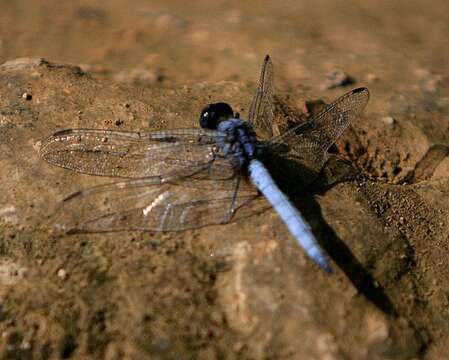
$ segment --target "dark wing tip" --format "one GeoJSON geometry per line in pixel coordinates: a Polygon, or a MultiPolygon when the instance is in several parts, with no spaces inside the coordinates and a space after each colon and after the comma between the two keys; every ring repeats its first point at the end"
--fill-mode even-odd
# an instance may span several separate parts
{"type": "Polygon", "coordinates": [[[354,94],[361,94],[358,96],[361,96],[365,98],[365,106],[368,101],[369,101],[370,97],[370,93],[367,87],[362,87],[352,90],[353,95],[354,94]]]}
{"type": "Polygon", "coordinates": [[[270,60],[270,55],[268,54],[266,54],[264,60],[265,62],[270,60]]]}
{"type": "Polygon", "coordinates": [[[51,144],[55,139],[56,138],[67,135],[71,134],[73,131],[73,129],[60,129],[62,130],[58,130],[43,140],[41,142],[40,151],[41,155],[45,155],[47,146],[51,144]]]}
{"type": "Polygon", "coordinates": [[[73,129],[69,129],[71,128],[67,129],[64,129],[58,130],[52,134],[52,137],[57,136],[65,135],[73,133],[73,129]]]}
{"type": "Polygon", "coordinates": [[[353,89],[352,92],[353,93],[365,92],[369,94],[369,92],[368,88],[364,87],[360,87],[360,88],[353,89]]]}

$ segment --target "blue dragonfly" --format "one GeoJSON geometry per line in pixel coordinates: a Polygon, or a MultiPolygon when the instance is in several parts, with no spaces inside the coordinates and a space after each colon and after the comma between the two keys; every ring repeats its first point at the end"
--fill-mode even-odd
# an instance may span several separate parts
{"type": "Polygon", "coordinates": [[[241,120],[227,103],[209,104],[202,110],[199,121],[201,127],[148,132],[134,132],[97,129],[67,129],[58,131],[43,141],[40,150],[42,158],[54,165],[85,174],[123,178],[123,180],[78,191],[66,197],[56,223],[70,233],[124,231],[179,231],[235,221],[263,211],[272,206],[308,256],[326,272],[331,272],[331,268],[323,251],[304,218],[277,185],[282,179],[282,175],[275,181],[267,169],[286,160],[295,163],[317,175],[328,158],[328,150],[352,121],[358,117],[368,103],[369,93],[367,88],[357,88],[347,93],[328,105],[321,111],[280,134],[274,122],[273,79],[273,65],[268,54],[263,63],[258,87],[251,104],[247,121],[241,120]],[[259,138],[256,132],[268,135],[266,140],[259,138]]]}

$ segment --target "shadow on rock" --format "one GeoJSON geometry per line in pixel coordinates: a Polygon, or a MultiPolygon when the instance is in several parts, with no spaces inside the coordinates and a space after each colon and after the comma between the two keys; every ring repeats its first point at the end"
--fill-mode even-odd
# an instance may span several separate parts
{"type": "Polygon", "coordinates": [[[389,315],[397,316],[398,314],[393,304],[384,291],[382,287],[373,277],[366,268],[354,255],[351,250],[342,239],[339,238],[331,226],[329,226],[323,216],[320,206],[313,196],[315,194],[323,194],[339,183],[358,179],[360,175],[351,164],[334,157],[333,156],[323,169],[320,175],[309,187],[307,193],[295,194],[292,198],[297,206],[304,213],[306,218],[313,219],[312,223],[319,224],[314,230],[321,245],[337,265],[345,274],[358,291],[383,312],[389,315]]]}

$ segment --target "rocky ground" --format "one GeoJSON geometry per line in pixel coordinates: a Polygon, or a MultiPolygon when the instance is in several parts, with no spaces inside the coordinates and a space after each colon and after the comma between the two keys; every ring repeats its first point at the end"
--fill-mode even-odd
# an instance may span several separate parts
{"type": "Polygon", "coordinates": [[[246,2],[228,1],[164,2],[136,0],[131,4],[122,0],[61,2],[52,0],[44,3],[16,0],[0,4],[0,167],[0,353],[2,359],[419,359],[432,360],[445,359],[449,349],[449,219],[449,85],[447,47],[449,5],[444,1],[384,1],[246,2]],[[337,155],[324,168],[320,179],[294,198],[330,257],[336,274],[327,277],[304,255],[273,210],[231,224],[178,233],[131,232],[67,235],[54,230],[54,214],[64,196],[78,189],[111,181],[54,167],[39,158],[40,141],[57,129],[78,127],[136,130],[196,127],[199,110],[210,101],[223,100],[232,104],[245,117],[256,82],[264,54],[271,53],[274,63],[279,125],[285,124],[286,116],[297,121],[319,100],[328,102],[355,86],[368,86],[372,96],[364,115],[346,131],[332,151],[337,155]]]}

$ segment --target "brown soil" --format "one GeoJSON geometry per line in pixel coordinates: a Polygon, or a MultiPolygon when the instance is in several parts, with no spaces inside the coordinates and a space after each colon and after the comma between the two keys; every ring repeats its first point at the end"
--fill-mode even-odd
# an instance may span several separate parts
{"type": "Polygon", "coordinates": [[[0,142],[0,358],[5,359],[292,359],[446,359],[449,352],[449,157],[449,83],[448,68],[449,4],[445,1],[356,1],[212,2],[208,1],[184,2],[111,1],[41,2],[18,0],[0,4],[0,142]],[[275,65],[279,127],[297,119],[321,100],[327,102],[355,86],[368,86],[372,96],[364,115],[347,130],[334,148],[321,180],[294,199],[332,260],[335,274],[328,277],[309,261],[272,210],[232,224],[173,234],[123,232],[104,234],[63,235],[52,230],[53,214],[63,196],[75,190],[109,181],[53,167],[39,158],[39,142],[57,129],[78,127],[141,130],[195,126],[201,106],[214,100],[228,101],[245,117],[264,54],[271,54],[275,65]],[[349,80],[353,85],[339,86],[338,79],[349,80]],[[325,75],[340,70],[331,81],[325,75]]]}

